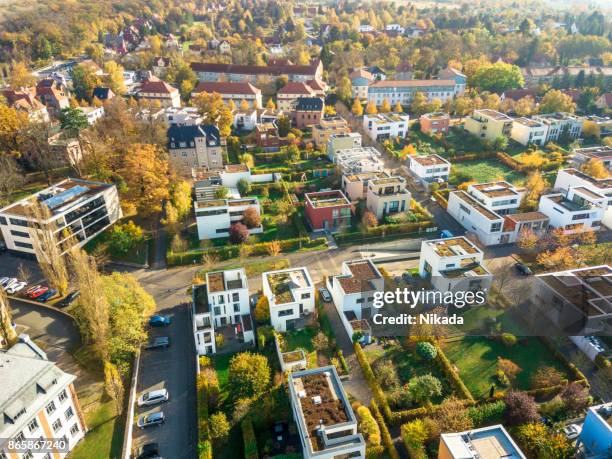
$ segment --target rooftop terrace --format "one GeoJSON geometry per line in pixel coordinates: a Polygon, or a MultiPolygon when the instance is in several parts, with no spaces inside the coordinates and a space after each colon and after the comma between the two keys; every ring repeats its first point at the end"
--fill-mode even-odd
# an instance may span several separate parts
{"type": "Polygon", "coordinates": [[[488,197],[493,198],[509,196],[509,197],[518,195],[519,194],[516,189],[513,185],[505,181],[500,181],[496,182],[492,182],[472,185],[471,187],[476,190],[488,197]]]}
{"type": "Polygon", "coordinates": [[[455,237],[453,238],[441,239],[426,241],[426,244],[433,248],[436,254],[441,257],[447,257],[469,255],[483,253],[474,244],[464,237],[455,237]]]}
{"type": "Polygon", "coordinates": [[[285,304],[295,301],[293,290],[297,289],[306,288],[311,286],[309,278],[305,268],[297,268],[297,269],[269,272],[264,274],[271,291],[275,297],[273,301],[277,304],[285,304]]]}
{"type": "Polygon", "coordinates": [[[414,161],[423,166],[448,165],[450,166],[450,163],[446,160],[438,155],[417,155],[409,157],[414,161]]]}
{"type": "Polygon", "coordinates": [[[331,207],[340,206],[350,206],[351,204],[344,194],[339,190],[335,190],[327,192],[323,192],[305,193],[305,199],[311,203],[312,207],[317,208],[331,207]]]}

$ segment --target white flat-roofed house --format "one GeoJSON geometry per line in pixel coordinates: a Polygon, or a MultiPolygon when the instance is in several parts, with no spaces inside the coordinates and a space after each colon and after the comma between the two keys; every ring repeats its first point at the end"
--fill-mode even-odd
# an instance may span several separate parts
{"type": "Polygon", "coordinates": [[[357,147],[345,149],[336,150],[333,160],[342,174],[353,174],[365,172],[380,172],[384,170],[384,164],[381,158],[381,153],[373,147],[357,147]]]}
{"type": "Polygon", "coordinates": [[[411,194],[406,188],[406,181],[403,177],[397,176],[391,176],[393,177],[374,178],[368,182],[368,186],[366,200],[366,208],[370,211],[380,220],[389,215],[406,212],[410,209],[411,199],[411,194]]]}
{"type": "Polygon", "coordinates": [[[257,110],[253,109],[246,110],[242,110],[238,109],[233,112],[233,127],[238,130],[250,131],[254,130],[257,124],[257,110]]]}
{"type": "Polygon", "coordinates": [[[342,177],[342,190],[349,199],[353,202],[362,199],[366,199],[369,181],[376,178],[385,178],[390,176],[385,172],[379,171],[381,172],[367,172],[352,174],[344,174],[342,177]]]}
{"type": "Polygon", "coordinates": [[[293,415],[302,447],[302,454],[305,459],[366,458],[366,443],[361,433],[358,432],[358,423],[335,367],[331,366],[293,372],[289,376],[288,382],[289,394],[293,415]]]}
{"type": "Polygon", "coordinates": [[[57,235],[58,243],[64,245],[66,250],[75,245],[82,246],[122,217],[116,185],[79,179],[69,178],[0,209],[0,228],[9,252],[35,257],[34,241],[35,233],[34,225],[53,229],[57,235]],[[39,221],[34,215],[32,205],[37,202],[49,211],[49,217],[44,221],[39,221]],[[66,227],[70,229],[69,235],[65,231],[66,227]]]}
{"type": "Polygon", "coordinates": [[[607,210],[608,204],[608,198],[604,195],[585,187],[571,187],[566,191],[559,192],[541,196],[538,211],[548,216],[550,220],[550,226],[557,228],[562,228],[566,234],[576,233],[585,230],[592,230],[596,231],[601,229],[602,221],[607,210]]]}
{"type": "Polygon", "coordinates": [[[455,237],[450,238],[422,241],[419,264],[419,275],[430,280],[434,288],[438,291],[444,292],[456,290],[486,290],[490,287],[492,280],[492,274],[483,266],[484,254],[477,246],[464,237],[455,237]]]}
{"type": "Polygon", "coordinates": [[[371,115],[365,114],[363,118],[363,127],[370,138],[375,141],[380,141],[392,138],[403,138],[408,134],[409,120],[409,116],[405,114],[373,114],[371,115]]]}
{"type": "Polygon", "coordinates": [[[552,113],[550,114],[544,114],[534,115],[531,119],[544,123],[548,128],[546,138],[546,143],[552,141],[556,142],[561,138],[566,137],[568,141],[574,140],[580,137],[583,127],[584,119],[575,115],[567,113],[552,113]]]}
{"type": "Polygon", "coordinates": [[[216,353],[215,328],[211,310],[208,299],[206,283],[192,286],[193,304],[193,328],[195,347],[198,355],[211,355],[216,353]]]}
{"type": "Polygon", "coordinates": [[[490,142],[494,142],[499,137],[510,137],[512,131],[513,119],[506,115],[497,111],[489,109],[480,109],[473,112],[470,116],[465,118],[464,129],[481,139],[484,139],[490,142]]]}
{"type": "Polygon", "coordinates": [[[245,314],[250,314],[249,293],[248,280],[244,268],[212,272],[206,273],[206,281],[209,305],[211,306],[215,327],[219,328],[231,324],[237,324],[241,323],[241,316],[245,314]]]}
{"type": "Polygon", "coordinates": [[[454,191],[449,194],[447,212],[452,216],[467,230],[474,233],[484,245],[494,245],[509,242],[501,240],[504,218],[496,213],[489,210],[482,204],[467,193],[463,191],[454,191]]]}
{"type": "Polygon", "coordinates": [[[580,435],[577,441],[577,449],[587,458],[604,457],[609,454],[610,448],[612,445],[612,403],[606,403],[589,407],[587,413],[580,435]]]}
{"type": "Polygon", "coordinates": [[[141,109],[137,114],[138,117],[147,121],[161,120],[167,127],[174,126],[190,126],[203,124],[204,118],[198,111],[197,107],[166,107],[157,111],[153,111],[147,108],[141,109]]]}
{"type": "Polygon", "coordinates": [[[61,459],[67,456],[82,439],[87,431],[84,415],[81,410],[74,386],[76,376],[64,372],[53,362],[48,360],[46,354],[31,341],[27,335],[20,335],[20,341],[9,349],[0,352],[2,363],[0,370],[0,408],[2,415],[0,422],[0,457],[17,458],[51,457],[61,459]],[[19,452],[11,451],[11,441],[20,442],[34,440],[65,441],[65,446],[47,454],[33,452],[26,448],[19,452]]]}
{"type": "Polygon", "coordinates": [[[494,182],[476,184],[472,184],[468,186],[467,191],[470,195],[480,202],[488,209],[501,216],[516,213],[519,208],[525,192],[523,189],[519,189],[507,182],[502,181],[494,182]]]}
{"type": "Polygon", "coordinates": [[[362,138],[361,133],[351,132],[349,133],[337,134],[333,134],[328,138],[326,151],[329,159],[334,162],[335,155],[338,150],[344,150],[353,148],[357,148],[362,146],[362,138]]]}
{"type": "Polygon", "coordinates": [[[409,158],[409,170],[423,182],[428,183],[443,181],[443,182],[447,182],[449,178],[451,167],[451,163],[438,155],[434,154],[432,155],[411,155],[409,158]]]}
{"type": "MultiPolygon", "coordinates": [[[[195,214],[198,231],[198,236],[200,240],[217,238],[222,237],[228,237],[230,226],[235,223],[243,221],[244,211],[250,208],[255,209],[258,214],[261,214],[260,204],[256,197],[235,198],[221,199],[216,198],[197,200],[194,203],[195,214]]],[[[254,234],[261,233],[264,228],[260,225],[259,227],[249,228],[249,233],[254,234]]]]}
{"type": "Polygon", "coordinates": [[[300,319],[306,319],[315,312],[315,297],[314,284],[306,267],[301,267],[262,273],[262,282],[263,294],[268,298],[271,324],[276,331],[283,332],[300,327],[300,319]]]}
{"type": "Polygon", "coordinates": [[[437,459],[526,459],[526,457],[502,425],[495,425],[457,433],[443,433],[440,437],[440,441],[437,459]]]}
{"type": "Polygon", "coordinates": [[[93,125],[100,119],[104,116],[105,112],[104,107],[100,106],[101,107],[79,107],[78,109],[87,117],[87,121],[89,125],[93,125]]]}
{"type": "Polygon", "coordinates": [[[573,158],[574,162],[577,166],[581,166],[591,160],[596,160],[601,161],[604,166],[609,170],[612,171],[612,147],[602,145],[589,147],[578,148],[573,151],[573,158]]]}
{"type": "Polygon", "coordinates": [[[532,119],[524,117],[513,119],[511,138],[522,145],[530,145],[532,144],[542,146],[546,143],[547,137],[548,127],[545,123],[532,119]]]}

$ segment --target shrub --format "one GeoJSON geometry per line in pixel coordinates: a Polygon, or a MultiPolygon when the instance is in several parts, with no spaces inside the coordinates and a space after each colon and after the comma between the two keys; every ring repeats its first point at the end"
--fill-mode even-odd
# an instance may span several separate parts
{"type": "Polygon", "coordinates": [[[517,342],[517,338],[513,334],[507,333],[502,333],[501,338],[502,342],[505,346],[510,347],[514,346],[517,342]]]}
{"type": "Polygon", "coordinates": [[[229,241],[235,244],[238,244],[246,242],[249,236],[249,232],[248,228],[243,224],[238,222],[231,225],[229,231],[229,241]]]}
{"type": "Polygon", "coordinates": [[[411,459],[424,459],[427,457],[425,449],[425,442],[428,438],[429,434],[428,429],[424,422],[419,419],[417,419],[402,425],[400,430],[402,439],[411,459]]]}
{"type": "Polygon", "coordinates": [[[210,417],[210,434],[213,439],[217,441],[222,441],[226,439],[229,433],[230,425],[226,417],[225,413],[221,412],[217,412],[210,417]]]}
{"type": "Polygon", "coordinates": [[[416,344],[416,353],[422,358],[426,360],[431,360],[435,359],[437,355],[437,351],[434,345],[429,342],[425,341],[421,341],[416,344]]]}
{"type": "Polygon", "coordinates": [[[268,386],[270,381],[270,370],[267,359],[262,355],[249,352],[244,352],[234,355],[230,361],[228,376],[228,383],[231,393],[236,399],[240,397],[255,397],[261,395],[268,386]]]}
{"type": "Polygon", "coordinates": [[[483,426],[499,420],[504,414],[507,406],[503,400],[499,400],[494,402],[483,404],[479,406],[471,407],[468,409],[468,413],[475,426],[483,426]]]}
{"type": "Polygon", "coordinates": [[[462,397],[472,402],[474,401],[473,396],[457,373],[449,360],[440,348],[436,345],[438,363],[440,364],[440,367],[451,384],[456,392],[460,393],[462,397]]]}
{"type": "Polygon", "coordinates": [[[561,393],[560,396],[564,403],[567,410],[573,413],[577,413],[587,408],[590,402],[589,392],[590,391],[578,383],[574,382],[568,385],[561,393]]]}
{"type": "Polygon", "coordinates": [[[515,437],[521,448],[529,457],[547,458],[565,458],[574,457],[574,449],[571,443],[564,434],[557,433],[552,431],[543,424],[539,423],[529,423],[519,427],[516,431],[515,437]]]}
{"type": "Polygon", "coordinates": [[[245,196],[249,194],[250,193],[252,188],[250,182],[242,177],[237,183],[237,188],[241,196],[245,196]]]}
{"type": "Polygon", "coordinates": [[[375,362],[374,367],[376,378],[380,385],[385,389],[389,389],[396,388],[400,385],[400,381],[395,366],[391,360],[387,359],[382,359],[375,362]]]}
{"type": "Polygon", "coordinates": [[[605,355],[600,353],[596,356],[595,360],[595,364],[599,367],[603,369],[609,368],[611,365],[610,361],[605,355]]]}
{"type": "Polygon", "coordinates": [[[131,220],[123,224],[119,223],[114,225],[110,230],[109,247],[113,250],[121,254],[125,254],[137,244],[144,240],[143,230],[132,221],[131,220]]]}
{"type": "Polygon", "coordinates": [[[532,378],[531,385],[532,388],[541,388],[555,386],[561,384],[564,380],[563,375],[557,370],[553,367],[549,366],[544,366],[539,368],[538,368],[532,378]]]}
{"type": "Polygon", "coordinates": [[[442,386],[440,381],[435,377],[430,374],[426,374],[418,377],[412,378],[408,384],[408,389],[412,399],[418,403],[425,402],[429,402],[433,397],[440,396],[442,392],[442,386]]]}
{"type": "Polygon", "coordinates": [[[199,358],[199,366],[202,368],[206,367],[210,367],[212,365],[212,361],[211,358],[205,355],[200,355],[199,358]]]}
{"type": "Polygon", "coordinates": [[[261,224],[261,217],[259,213],[254,206],[249,206],[243,213],[243,221],[247,228],[250,229],[259,227],[261,224]]]}
{"type": "Polygon", "coordinates": [[[357,414],[359,418],[359,428],[368,443],[373,446],[377,446],[381,444],[381,434],[380,429],[368,407],[362,405],[357,408],[357,414]]]}
{"type": "Polygon", "coordinates": [[[539,418],[537,405],[533,397],[523,392],[517,391],[510,391],[506,393],[504,400],[507,406],[506,417],[509,423],[517,425],[537,421],[539,418]]]}

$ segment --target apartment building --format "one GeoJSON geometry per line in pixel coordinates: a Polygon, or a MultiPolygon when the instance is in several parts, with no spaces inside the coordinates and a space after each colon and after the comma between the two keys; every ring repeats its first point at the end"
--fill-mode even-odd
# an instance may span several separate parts
{"type": "Polygon", "coordinates": [[[349,134],[351,130],[346,120],[340,116],[334,116],[332,117],[325,117],[321,119],[320,123],[312,127],[312,135],[315,147],[320,148],[326,147],[331,136],[336,135],[349,134]]]}
{"type": "Polygon", "coordinates": [[[522,145],[534,145],[543,146],[546,142],[548,129],[548,125],[540,121],[524,117],[520,117],[513,120],[511,135],[511,138],[522,145]]]}
{"type": "Polygon", "coordinates": [[[156,111],[146,108],[142,109],[137,113],[137,117],[143,120],[150,121],[160,121],[164,123],[166,127],[175,126],[190,126],[203,124],[205,119],[199,112],[196,107],[166,107],[156,111]]]}
{"type": "Polygon", "coordinates": [[[448,113],[440,112],[433,112],[424,114],[419,118],[420,128],[421,132],[429,135],[436,134],[445,134],[449,132],[450,126],[450,117],[448,113]]]}
{"type": "Polygon", "coordinates": [[[451,238],[422,241],[419,263],[419,275],[423,278],[429,279],[434,289],[443,292],[458,290],[488,290],[492,281],[492,274],[483,266],[484,254],[479,248],[465,237],[455,237],[451,238]]]}
{"type": "Polygon", "coordinates": [[[347,133],[339,134],[331,134],[327,141],[327,146],[326,151],[329,159],[333,162],[335,157],[335,153],[339,150],[343,150],[348,149],[357,148],[362,146],[362,137],[360,133],[352,132],[347,133]]]}
{"type": "Polygon", "coordinates": [[[306,267],[300,267],[262,273],[262,285],[263,293],[269,301],[270,317],[271,324],[276,331],[283,332],[301,328],[315,311],[315,297],[314,284],[306,267]]]}
{"type": "Polygon", "coordinates": [[[271,81],[286,75],[289,81],[305,82],[311,80],[322,80],[323,72],[323,65],[320,59],[316,59],[307,65],[296,65],[286,60],[276,62],[272,62],[267,65],[248,65],[213,63],[192,63],[191,67],[200,81],[215,81],[248,82],[254,83],[259,79],[266,81],[271,81]]]}
{"type": "Polygon", "coordinates": [[[302,97],[315,97],[315,92],[309,85],[304,82],[289,82],[277,92],[277,106],[280,110],[289,111],[297,100],[302,97]]]}
{"type": "Polygon", "coordinates": [[[357,98],[361,100],[367,99],[368,95],[368,88],[371,83],[375,81],[375,77],[368,71],[362,68],[353,71],[349,76],[350,81],[351,79],[352,97],[357,98]]]}
{"type": "Polygon", "coordinates": [[[0,393],[0,409],[3,414],[0,424],[0,457],[23,459],[37,457],[62,459],[68,455],[85,435],[87,428],[74,386],[76,376],[64,372],[47,358],[46,354],[25,335],[20,335],[19,342],[6,351],[0,351],[2,362],[0,369],[0,384],[3,389],[0,393]],[[24,441],[28,439],[47,440],[58,443],[58,447],[42,453],[26,449],[22,450],[11,449],[10,445],[12,441],[24,441]]]}
{"type": "Polygon", "coordinates": [[[231,82],[209,81],[200,81],[190,96],[195,97],[201,93],[206,93],[211,94],[216,93],[220,95],[225,105],[233,102],[236,107],[240,107],[243,101],[247,102],[249,107],[253,109],[262,108],[262,91],[248,82],[231,82]]]}
{"type": "MultiPolygon", "coordinates": [[[[246,198],[234,197],[236,198],[218,199],[204,199],[194,201],[194,207],[199,239],[202,240],[229,236],[229,229],[232,224],[243,221],[245,210],[252,208],[260,215],[261,211],[260,205],[258,199],[254,197],[244,197],[246,198]]],[[[260,224],[260,226],[248,229],[251,234],[257,234],[263,232],[263,228],[260,224]]]]}
{"type": "Polygon", "coordinates": [[[605,403],[598,405],[589,407],[579,436],[577,442],[577,449],[583,458],[588,459],[604,458],[609,455],[612,444],[612,403],[605,403]]]}
{"type": "Polygon", "coordinates": [[[103,106],[97,107],[94,106],[90,107],[78,107],[78,110],[82,112],[86,117],[89,125],[93,125],[100,119],[105,116],[105,110],[103,106]]]}
{"type": "Polygon", "coordinates": [[[318,368],[294,372],[289,375],[288,385],[292,411],[302,446],[302,454],[305,459],[330,459],[343,457],[360,458],[366,458],[366,444],[362,434],[358,432],[358,422],[344,389],[342,383],[334,366],[327,366],[318,368]]]}
{"type": "Polygon", "coordinates": [[[308,193],[304,195],[305,200],[304,203],[306,218],[310,228],[314,231],[326,231],[337,232],[350,226],[351,215],[352,211],[352,204],[340,190],[334,190],[330,191],[323,191],[308,193]]]}
{"type": "Polygon", "coordinates": [[[526,459],[526,457],[502,425],[495,425],[457,433],[444,433],[441,435],[438,453],[438,459],[526,459]]]}
{"type": "Polygon", "coordinates": [[[366,172],[351,174],[344,174],[342,177],[342,190],[349,200],[353,202],[357,201],[361,199],[366,199],[369,181],[378,178],[388,178],[389,176],[386,172],[380,171],[374,172],[366,172]]]}
{"type": "Polygon", "coordinates": [[[591,160],[601,161],[602,163],[607,169],[612,171],[612,147],[602,145],[589,147],[579,148],[573,150],[573,162],[579,167],[591,160]]]}
{"type": "Polygon", "coordinates": [[[583,124],[584,120],[581,118],[575,115],[567,113],[554,113],[550,114],[543,114],[535,115],[531,118],[546,125],[548,129],[546,137],[546,143],[559,141],[559,139],[570,141],[579,138],[582,132],[583,124]]]}
{"type": "Polygon", "coordinates": [[[385,99],[393,106],[397,103],[408,106],[417,92],[421,92],[427,97],[428,101],[439,100],[443,103],[454,98],[457,90],[457,86],[455,81],[450,79],[446,80],[391,80],[375,81],[368,86],[368,91],[367,100],[374,103],[379,107],[385,99]]]}
{"type": "Polygon", "coordinates": [[[58,242],[64,251],[75,245],[82,246],[122,217],[116,185],[73,178],[69,178],[0,209],[0,229],[8,250],[11,254],[35,258],[34,243],[37,227],[56,232],[58,242]],[[48,212],[48,217],[41,219],[36,217],[32,207],[36,203],[40,204],[44,212],[48,212]]]}
{"type": "Polygon", "coordinates": [[[192,285],[192,313],[193,317],[192,321],[195,345],[196,351],[198,355],[211,355],[216,353],[215,328],[211,308],[208,299],[207,284],[192,285]]]}
{"type": "Polygon", "coordinates": [[[295,128],[302,129],[308,128],[321,123],[324,113],[324,100],[319,97],[299,97],[292,105],[291,118],[295,128]]]}
{"type": "Polygon", "coordinates": [[[612,331],[612,306],[609,295],[610,283],[612,276],[612,268],[608,265],[600,265],[569,270],[535,275],[535,280],[532,284],[530,309],[534,315],[533,324],[544,324],[547,333],[555,334],[554,327],[562,333],[568,333],[572,335],[609,335],[612,331]]]}
{"type": "Polygon", "coordinates": [[[467,76],[456,69],[451,67],[447,67],[438,73],[438,78],[441,80],[451,80],[455,81],[455,95],[460,96],[464,94],[467,86],[467,76]]]}
{"type": "Polygon", "coordinates": [[[435,154],[431,155],[411,155],[409,158],[409,169],[420,181],[425,183],[442,182],[447,182],[449,178],[451,167],[451,163],[438,155],[435,154]]]}
{"type": "Polygon", "coordinates": [[[357,147],[352,148],[336,150],[332,159],[342,174],[353,174],[367,172],[380,172],[384,170],[384,164],[381,157],[381,153],[373,147],[357,147]]]}
{"type": "Polygon", "coordinates": [[[233,120],[232,124],[233,128],[239,131],[250,131],[254,130],[257,124],[257,109],[249,109],[245,110],[237,109],[232,112],[233,120]]]}
{"type": "Polygon", "coordinates": [[[215,125],[189,125],[183,126],[171,125],[167,132],[168,139],[169,161],[171,166],[179,173],[185,176],[189,175],[193,167],[206,167],[210,169],[215,169],[223,167],[223,142],[219,130],[215,125]]]}
{"type": "Polygon", "coordinates": [[[380,142],[387,139],[394,138],[403,138],[407,135],[409,124],[409,116],[404,114],[381,113],[371,115],[365,114],[363,118],[363,127],[367,134],[372,140],[380,142]]]}
{"type": "Polygon", "coordinates": [[[368,185],[366,199],[366,208],[370,211],[380,220],[388,216],[399,213],[406,212],[410,209],[411,199],[411,194],[406,188],[406,180],[400,176],[390,176],[392,177],[374,178],[368,181],[368,185]]]}
{"type": "Polygon", "coordinates": [[[473,112],[471,116],[467,117],[464,124],[464,129],[481,139],[487,140],[493,142],[499,137],[510,137],[512,129],[513,121],[511,117],[497,111],[489,109],[480,109],[473,112]]]}
{"type": "Polygon", "coordinates": [[[154,76],[150,76],[140,84],[135,94],[138,99],[158,103],[163,107],[180,107],[181,103],[180,94],[178,89],[173,87],[167,83],[154,76]]]}
{"type": "Polygon", "coordinates": [[[512,214],[517,212],[525,193],[525,189],[518,189],[513,185],[505,181],[492,182],[468,185],[467,192],[488,209],[502,216],[508,214],[512,214]]]}
{"type": "Polygon", "coordinates": [[[449,194],[447,212],[452,216],[467,230],[473,232],[484,245],[491,245],[507,243],[511,241],[501,238],[504,219],[499,215],[489,210],[474,198],[464,191],[454,191],[449,194]]]}
{"type": "Polygon", "coordinates": [[[557,228],[562,228],[566,234],[570,234],[590,229],[596,231],[601,229],[602,221],[606,212],[608,199],[603,195],[593,191],[585,187],[572,187],[566,191],[544,195],[540,199],[538,211],[548,216],[550,226],[557,228]]]}

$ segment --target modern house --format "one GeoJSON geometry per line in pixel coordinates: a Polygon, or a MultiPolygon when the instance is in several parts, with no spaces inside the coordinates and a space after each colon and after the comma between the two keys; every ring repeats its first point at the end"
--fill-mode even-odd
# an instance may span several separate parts
{"type": "Polygon", "coordinates": [[[488,209],[502,216],[508,214],[517,213],[526,190],[517,188],[513,185],[505,181],[498,181],[488,183],[472,184],[468,186],[467,191],[474,198],[481,203],[488,209]]]}
{"type": "Polygon", "coordinates": [[[137,114],[138,118],[148,121],[160,121],[164,123],[166,127],[175,126],[186,126],[199,125],[204,123],[204,117],[201,115],[196,107],[166,107],[158,110],[157,111],[146,108],[141,109],[137,114]]]}
{"type": "Polygon", "coordinates": [[[301,267],[262,273],[262,289],[269,302],[270,317],[271,323],[275,330],[281,332],[301,328],[315,311],[315,293],[314,284],[306,267],[301,267]]]}
{"type": "Polygon", "coordinates": [[[370,211],[380,220],[388,216],[410,210],[411,200],[411,194],[406,188],[406,180],[400,176],[394,176],[390,177],[374,178],[368,181],[366,199],[366,208],[370,211]]]}
{"type": "Polygon", "coordinates": [[[182,175],[189,175],[193,167],[206,167],[210,169],[223,168],[223,145],[221,136],[219,130],[215,125],[187,125],[183,126],[173,125],[169,128],[167,133],[168,139],[169,161],[171,166],[182,175]]]}
{"type": "Polygon", "coordinates": [[[511,138],[522,145],[534,145],[543,146],[546,142],[548,130],[548,125],[538,120],[524,117],[520,117],[513,120],[511,135],[511,138]]]}
{"type": "Polygon", "coordinates": [[[568,141],[575,140],[581,136],[584,121],[582,118],[572,114],[566,113],[553,113],[551,114],[544,114],[534,115],[531,119],[544,123],[548,128],[546,136],[546,143],[553,141],[555,142],[565,138],[568,141]]]}
{"type": "Polygon", "coordinates": [[[215,81],[248,82],[254,83],[259,79],[270,81],[286,75],[289,81],[293,81],[304,82],[310,80],[321,80],[323,75],[323,66],[321,60],[317,59],[306,65],[296,65],[287,61],[283,62],[272,62],[267,65],[247,65],[216,63],[192,63],[191,67],[198,77],[199,81],[215,81]]]}
{"type": "Polygon", "coordinates": [[[442,80],[393,80],[375,81],[368,86],[368,93],[367,100],[374,103],[379,107],[385,99],[393,106],[397,103],[408,106],[417,92],[423,93],[429,101],[437,99],[443,102],[453,99],[457,91],[457,85],[455,81],[450,79],[442,80]]]}
{"type": "Polygon", "coordinates": [[[308,193],[304,194],[305,202],[305,210],[306,218],[310,227],[314,231],[326,231],[335,232],[346,228],[350,226],[351,215],[352,211],[352,204],[340,190],[333,190],[331,191],[323,191],[308,193]]]}
{"type": "Polygon", "coordinates": [[[577,442],[577,449],[585,459],[602,459],[609,457],[612,446],[612,403],[604,403],[604,404],[593,406],[589,408],[579,436],[577,442]]]}
{"type": "Polygon", "coordinates": [[[562,333],[568,333],[572,335],[607,335],[612,332],[612,307],[609,296],[610,282],[612,275],[612,268],[608,265],[601,265],[536,275],[531,290],[531,310],[541,312],[542,317],[534,318],[534,323],[545,323],[540,319],[545,318],[551,323],[545,331],[555,333],[550,326],[558,328],[562,333]]]}
{"type": "Polygon", "coordinates": [[[238,108],[244,100],[247,102],[250,108],[256,109],[262,107],[262,91],[248,82],[230,82],[208,81],[200,81],[192,92],[192,98],[201,93],[206,93],[211,94],[216,93],[220,95],[224,103],[228,105],[231,100],[238,108]]]}
{"type": "Polygon", "coordinates": [[[254,130],[257,124],[257,109],[249,109],[245,110],[237,109],[232,112],[233,120],[232,126],[239,131],[250,131],[254,130]]]}
{"type": "Polygon", "coordinates": [[[437,459],[526,459],[526,457],[502,425],[490,426],[457,433],[443,433],[440,438],[440,441],[437,459]]]}
{"type": "Polygon", "coordinates": [[[351,174],[344,174],[342,177],[342,190],[349,200],[353,202],[357,201],[361,199],[366,199],[369,181],[378,178],[388,178],[389,176],[386,172],[380,171],[375,172],[366,172],[351,174]]]}
{"type": "Polygon", "coordinates": [[[63,252],[75,245],[82,246],[122,217],[116,185],[73,178],[69,178],[0,209],[0,228],[9,253],[35,258],[34,239],[38,228],[44,228],[54,232],[63,252]],[[35,203],[39,204],[44,212],[48,212],[48,217],[38,215],[33,209],[35,203]]]}
{"type": "Polygon", "coordinates": [[[365,458],[366,443],[361,433],[358,433],[358,422],[334,365],[290,373],[288,382],[289,394],[293,415],[301,442],[304,459],[365,458]]]}
{"type": "Polygon", "coordinates": [[[513,121],[511,117],[497,111],[489,109],[480,109],[473,112],[471,116],[467,117],[464,124],[464,129],[481,139],[484,139],[493,142],[499,137],[510,137],[512,129],[513,121]]]}
{"type": "Polygon", "coordinates": [[[320,123],[312,127],[312,135],[315,147],[320,148],[326,147],[331,136],[336,135],[349,134],[351,130],[346,120],[340,116],[334,116],[332,117],[326,117],[321,119],[320,123]]]}
{"type": "Polygon", "coordinates": [[[403,138],[408,134],[409,120],[409,116],[405,114],[382,114],[364,115],[363,120],[363,127],[367,134],[372,140],[381,142],[381,141],[392,138],[403,138]]]}
{"type": "Polygon", "coordinates": [[[324,99],[317,97],[300,97],[292,105],[291,117],[293,125],[297,128],[300,129],[311,127],[320,123],[324,113],[324,99]]]}
{"type": "Polygon", "coordinates": [[[436,134],[444,134],[448,133],[450,126],[450,117],[448,113],[442,112],[433,112],[424,114],[419,118],[420,128],[421,132],[429,135],[436,134]]]}
{"type": "Polygon", "coordinates": [[[0,409],[3,415],[0,421],[0,457],[9,458],[19,458],[50,457],[62,459],[68,455],[85,435],[87,428],[74,385],[76,376],[64,372],[52,362],[48,360],[46,354],[25,335],[20,335],[19,342],[6,351],[0,351],[1,364],[0,371],[0,384],[3,389],[0,393],[0,409]],[[65,441],[65,447],[55,449],[46,454],[27,449],[27,439],[55,442],[61,440],[65,441]],[[26,442],[26,447],[17,451],[12,442],[26,442]]]}
{"type": "MultiPolygon", "coordinates": [[[[260,215],[261,211],[259,200],[255,197],[234,198],[220,199],[216,198],[196,200],[194,203],[195,214],[198,231],[198,236],[200,240],[217,238],[222,237],[228,237],[230,226],[235,223],[243,221],[244,213],[247,209],[252,208],[260,215]]],[[[249,233],[254,234],[261,233],[264,227],[260,226],[249,229],[249,233]]]]}
{"type": "Polygon", "coordinates": [[[451,167],[450,163],[439,155],[434,154],[430,155],[411,155],[409,158],[409,170],[422,182],[427,184],[435,182],[447,182],[449,178],[451,167]]]}
{"type": "Polygon", "coordinates": [[[381,153],[373,147],[355,147],[344,149],[336,150],[333,157],[333,161],[337,166],[339,170],[342,174],[353,174],[367,172],[380,172],[384,170],[384,164],[381,157],[381,153]]]}
{"type": "Polygon", "coordinates": [[[493,278],[491,273],[483,266],[484,254],[479,248],[465,237],[454,237],[450,238],[422,241],[419,264],[419,273],[421,277],[429,279],[433,287],[437,290],[443,292],[458,290],[487,290],[490,286],[493,278]]]}
{"type": "Polygon", "coordinates": [[[548,216],[550,220],[550,226],[557,228],[562,228],[566,234],[574,233],[589,229],[597,231],[601,228],[603,219],[608,207],[608,198],[588,188],[579,186],[577,187],[571,187],[567,190],[541,196],[539,204],[538,211],[548,216]]]}
{"type": "Polygon", "coordinates": [[[78,107],[78,110],[82,112],[86,116],[89,126],[94,124],[105,115],[105,110],[103,106],[98,107],[93,106],[89,107],[78,107]]]}
{"type": "Polygon", "coordinates": [[[333,162],[335,157],[335,153],[340,150],[350,149],[357,148],[362,146],[362,137],[360,133],[354,132],[347,133],[339,134],[334,134],[330,135],[327,141],[327,146],[326,151],[329,159],[333,162]]]}
{"type": "Polygon", "coordinates": [[[192,285],[192,304],[193,328],[195,347],[198,355],[211,355],[216,353],[215,327],[210,306],[208,301],[207,284],[192,285]]]}
{"type": "Polygon", "coordinates": [[[180,94],[178,89],[174,87],[154,76],[150,76],[140,84],[135,94],[138,99],[153,102],[158,102],[163,107],[180,107],[181,103],[180,94]]]}
{"type": "Polygon", "coordinates": [[[573,149],[573,159],[577,166],[581,166],[591,160],[596,160],[601,161],[604,166],[609,170],[612,171],[612,147],[601,145],[595,146],[573,149]]]}

